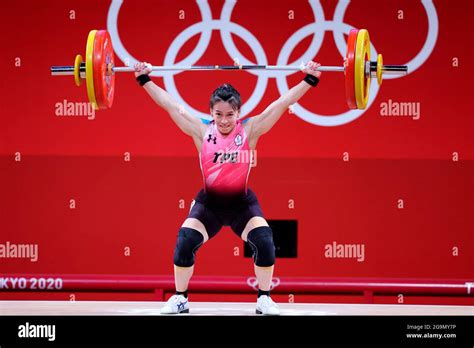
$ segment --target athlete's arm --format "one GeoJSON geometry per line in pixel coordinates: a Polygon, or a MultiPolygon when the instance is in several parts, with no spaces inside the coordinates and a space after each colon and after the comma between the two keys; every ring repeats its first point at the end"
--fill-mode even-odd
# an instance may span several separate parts
{"type": "MultiPolygon", "coordinates": [[[[301,82],[289,90],[278,99],[272,103],[260,114],[248,120],[251,137],[258,137],[268,132],[280,118],[283,113],[289,108],[289,106],[297,102],[311,87],[307,82],[301,80],[301,82]]],[[[321,65],[310,61],[306,66],[303,72],[319,78],[322,72],[314,70],[321,65]]]]}
{"type": "MultiPolygon", "coordinates": [[[[181,130],[186,134],[193,137],[202,137],[205,130],[205,126],[198,118],[194,117],[188,112],[166,91],[157,85],[152,81],[144,83],[143,87],[153,100],[161,107],[166,110],[172,119],[181,130]]],[[[144,75],[144,74],[148,75],[152,71],[148,64],[144,63],[137,63],[135,66],[135,76],[144,75]]]]}

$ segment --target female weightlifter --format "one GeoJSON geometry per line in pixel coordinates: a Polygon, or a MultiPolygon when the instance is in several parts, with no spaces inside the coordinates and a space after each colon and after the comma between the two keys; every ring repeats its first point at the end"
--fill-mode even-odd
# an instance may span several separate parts
{"type": "Polygon", "coordinates": [[[249,244],[252,250],[255,273],[258,283],[258,292],[256,314],[277,315],[281,312],[269,295],[275,260],[275,250],[271,229],[265,219],[262,210],[255,194],[247,185],[253,154],[259,138],[270,130],[288,108],[302,97],[311,87],[317,85],[321,72],[316,70],[321,65],[311,61],[304,68],[305,78],[266,108],[262,113],[243,122],[240,118],[241,100],[239,92],[229,84],[220,85],[212,94],[210,100],[210,111],[213,121],[206,125],[198,118],[194,117],[185,110],[173,99],[171,95],[151,81],[149,75],[151,71],[150,65],[144,62],[135,64],[135,75],[138,82],[156,103],[166,111],[181,130],[192,138],[198,151],[204,186],[194,198],[188,216],[180,228],[174,253],[174,269],[176,292],[167,302],[161,310],[162,314],[189,313],[188,284],[193,273],[196,253],[203,244],[216,235],[223,226],[230,226],[235,234],[249,244]]]}

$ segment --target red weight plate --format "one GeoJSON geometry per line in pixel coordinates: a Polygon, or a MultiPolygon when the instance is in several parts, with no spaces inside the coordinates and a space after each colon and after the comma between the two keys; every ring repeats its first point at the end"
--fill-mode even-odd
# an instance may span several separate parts
{"type": "Polygon", "coordinates": [[[94,43],[93,62],[94,88],[96,97],[96,101],[100,109],[106,109],[111,107],[113,102],[115,82],[115,77],[110,67],[114,65],[114,55],[111,38],[109,34],[105,29],[97,31],[94,43]]]}
{"type": "Polygon", "coordinates": [[[358,29],[352,29],[349,33],[347,44],[347,50],[346,54],[347,64],[345,70],[345,82],[346,100],[348,105],[350,109],[357,109],[357,105],[356,100],[355,93],[354,70],[356,41],[357,41],[358,29]]]}

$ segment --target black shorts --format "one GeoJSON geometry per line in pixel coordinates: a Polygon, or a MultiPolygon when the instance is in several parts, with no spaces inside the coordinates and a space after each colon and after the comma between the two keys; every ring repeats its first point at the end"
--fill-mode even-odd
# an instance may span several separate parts
{"type": "Polygon", "coordinates": [[[209,239],[215,236],[223,226],[230,226],[233,231],[240,237],[246,225],[251,218],[257,216],[264,217],[262,210],[255,194],[252,190],[247,189],[247,195],[243,194],[239,196],[229,197],[218,195],[214,195],[206,194],[202,188],[196,196],[193,202],[189,213],[188,218],[196,218],[205,226],[209,239]]]}

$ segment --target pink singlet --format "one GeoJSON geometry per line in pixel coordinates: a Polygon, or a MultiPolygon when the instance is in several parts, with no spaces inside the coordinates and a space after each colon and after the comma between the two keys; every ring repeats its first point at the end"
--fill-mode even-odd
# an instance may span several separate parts
{"type": "Polygon", "coordinates": [[[245,130],[241,121],[237,121],[233,131],[227,135],[222,135],[218,130],[213,120],[209,124],[204,137],[202,147],[199,156],[201,169],[203,176],[205,192],[221,195],[232,195],[247,194],[247,183],[251,167],[252,155],[245,130]]]}

